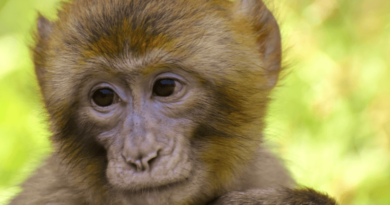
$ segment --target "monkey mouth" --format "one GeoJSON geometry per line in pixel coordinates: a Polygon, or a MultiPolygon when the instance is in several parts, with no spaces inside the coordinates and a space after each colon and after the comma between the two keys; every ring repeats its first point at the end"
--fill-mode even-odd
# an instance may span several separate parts
{"type": "Polygon", "coordinates": [[[113,187],[127,192],[136,194],[145,193],[162,192],[162,191],[175,189],[175,190],[188,184],[196,173],[196,169],[193,169],[193,164],[188,161],[182,161],[176,164],[172,163],[168,167],[166,164],[168,163],[161,163],[162,165],[149,168],[151,169],[140,171],[131,167],[126,164],[122,162],[117,162],[113,161],[115,162],[109,163],[106,174],[108,181],[113,187]]]}
{"type": "Polygon", "coordinates": [[[194,175],[194,169],[186,170],[181,169],[174,171],[168,171],[168,173],[154,172],[138,172],[134,170],[126,170],[119,168],[116,169],[110,169],[107,173],[107,178],[112,187],[118,190],[124,191],[127,194],[160,193],[166,191],[173,190],[177,190],[186,185],[190,184],[194,175]]]}
{"type": "Polygon", "coordinates": [[[186,184],[189,184],[190,182],[190,178],[186,178],[186,179],[169,183],[161,185],[153,186],[146,186],[127,189],[122,190],[127,194],[139,195],[151,193],[161,193],[165,191],[170,191],[168,190],[176,189],[186,184]]]}

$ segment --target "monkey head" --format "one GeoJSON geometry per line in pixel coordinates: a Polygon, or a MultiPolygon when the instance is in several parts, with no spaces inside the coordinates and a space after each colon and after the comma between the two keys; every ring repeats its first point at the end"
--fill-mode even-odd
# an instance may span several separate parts
{"type": "Polygon", "coordinates": [[[119,193],[118,197],[131,197],[135,200],[146,200],[150,203],[201,203],[229,188],[243,173],[253,159],[260,143],[269,93],[276,84],[280,70],[281,52],[279,28],[273,16],[261,0],[238,0],[234,2],[219,0],[199,0],[195,1],[175,0],[170,1],[160,0],[75,0],[63,3],[57,21],[51,22],[39,16],[36,46],[33,50],[36,73],[51,123],[52,139],[55,153],[68,169],[62,170],[69,178],[69,182],[81,188],[88,187],[91,192],[99,193],[102,198],[108,193],[119,193]]]}

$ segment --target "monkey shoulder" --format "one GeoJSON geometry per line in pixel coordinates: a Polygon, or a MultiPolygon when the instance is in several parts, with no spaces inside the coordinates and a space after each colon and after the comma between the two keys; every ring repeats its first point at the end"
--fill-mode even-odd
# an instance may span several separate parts
{"type": "Polygon", "coordinates": [[[336,201],[327,195],[318,192],[309,188],[295,188],[296,184],[285,167],[280,159],[262,146],[258,151],[254,163],[251,164],[248,169],[238,181],[237,184],[233,185],[234,189],[230,190],[213,201],[210,205],[290,205],[337,205],[336,201]]]}
{"type": "Polygon", "coordinates": [[[80,194],[70,187],[66,179],[66,175],[64,175],[59,162],[55,155],[53,155],[47,159],[43,165],[26,181],[21,185],[22,191],[19,195],[10,202],[10,205],[22,205],[26,204],[35,205],[73,205],[75,204],[82,205],[86,204],[81,200],[80,194]]]}
{"type": "Polygon", "coordinates": [[[276,188],[281,186],[286,187],[294,187],[296,184],[289,172],[283,164],[283,161],[280,159],[267,148],[261,145],[260,145],[253,159],[249,164],[246,170],[242,175],[242,177],[237,178],[236,183],[232,186],[234,189],[230,191],[239,191],[251,189],[265,189],[276,188]]]}

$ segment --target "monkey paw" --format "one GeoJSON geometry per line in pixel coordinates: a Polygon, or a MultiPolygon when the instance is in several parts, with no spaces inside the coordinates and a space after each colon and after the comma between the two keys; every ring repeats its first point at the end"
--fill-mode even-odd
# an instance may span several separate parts
{"type": "Polygon", "coordinates": [[[258,189],[241,192],[238,191],[230,192],[220,197],[209,205],[337,205],[335,200],[326,195],[309,188],[301,189],[292,189],[284,188],[282,189],[278,189],[260,190],[258,189]]]}

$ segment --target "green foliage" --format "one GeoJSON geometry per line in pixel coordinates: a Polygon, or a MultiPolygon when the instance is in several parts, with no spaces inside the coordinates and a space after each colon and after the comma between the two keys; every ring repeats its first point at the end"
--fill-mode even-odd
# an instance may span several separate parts
{"type": "MultiPolygon", "coordinates": [[[[277,146],[275,150],[284,159],[299,183],[330,193],[345,205],[390,204],[390,60],[390,1],[376,0],[275,0],[272,6],[280,20],[284,38],[289,74],[284,78],[274,94],[268,120],[267,143],[277,146]]],[[[0,200],[1,205],[21,189],[16,185],[23,181],[50,152],[49,133],[29,53],[28,46],[32,44],[31,32],[34,30],[37,11],[54,18],[57,0],[1,0],[0,5],[0,200]]]]}
{"type": "Polygon", "coordinates": [[[389,60],[390,52],[390,12],[390,2],[379,0],[306,0],[302,1],[280,0],[275,7],[280,15],[289,62],[291,66],[289,75],[282,81],[282,85],[275,93],[269,119],[268,136],[270,143],[279,145],[277,150],[286,161],[293,175],[300,184],[328,192],[344,204],[364,205],[371,204],[390,204],[390,80],[389,60]]]}

